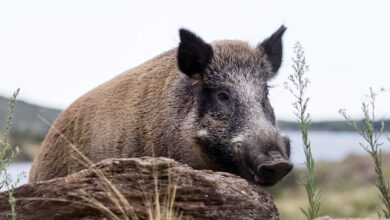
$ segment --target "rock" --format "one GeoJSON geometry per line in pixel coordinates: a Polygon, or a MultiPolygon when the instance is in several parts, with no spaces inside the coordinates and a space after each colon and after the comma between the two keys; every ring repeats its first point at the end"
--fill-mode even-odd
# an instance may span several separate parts
{"type": "MultiPolygon", "coordinates": [[[[279,219],[278,211],[269,195],[236,175],[220,172],[214,172],[206,170],[195,170],[186,165],[181,164],[171,159],[144,157],[142,158],[108,159],[98,163],[83,171],[61,178],[24,185],[15,189],[14,195],[17,199],[16,210],[18,220],[53,219],[148,219],[148,211],[155,213],[155,220],[158,212],[154,207],[160,207],[161,216],[171,213],[182,219],[200,219],[204,220],[231,219],[237,220],[254,219],[279,219]],[[173,207],[165,204],[171,204],[169,199],[176,192],[173,207]],[[156,188],[160,199],[156,199],[156,188]],[[115,189],[121,192],[116,194],[115,189]],[[110,188],[110,183],[115,186],[110,188]],[[160,206],[156,205],[159,200],[160,206]]],[[[0,219],[9,219],[9,213],[8,196],[7,192],[0,192],[0,219]]]]}

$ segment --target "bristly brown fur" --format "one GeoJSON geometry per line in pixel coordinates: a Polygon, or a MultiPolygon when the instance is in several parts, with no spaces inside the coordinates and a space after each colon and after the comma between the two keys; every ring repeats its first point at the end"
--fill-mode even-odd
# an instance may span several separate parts
{"type": "Polygon", "coordinates": [[[176,49],[167,52],[137,67],[126,72],[99,86],[86,94],[73,103],[68,109],[63,112],[53,124],[42,145],[39,153],[34,160],[29,176],[29,183],[63,176],[78,171],[83,168],[72,156],[68,144],[71,143],[78,147],[84,154],[94,162],[98,162],[106,158],[117,157],[123,157],[158,156],[167,156],[169,150],[179,161],[198,167],[206,167],[207,162],[201,162],[203,155],[196,145],[183,151],[183,145],[188,145],[188,140],[174,139],[165,136],[178,136],[176,128],[180,130],[180,121],[176,121],[170,115],[172,108],[170,104],[170,92],[178,80],[186,78],[177,70],[176,49]],[[61,133],[68,139],[66,140],[58,134],[61,133]]]}

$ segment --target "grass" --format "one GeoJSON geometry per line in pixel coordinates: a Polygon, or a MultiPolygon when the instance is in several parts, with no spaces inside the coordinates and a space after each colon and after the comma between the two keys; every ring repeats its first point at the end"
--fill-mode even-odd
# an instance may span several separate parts
{"type": "MultiPolygon", "coordinates": [[[[317,187],[327,189],[322,193],[321,200],[321,212],[322,214],[340,218],[349,217],[370,217],[372,218],[377,217],[377,212],[381,207],[381,202],[377,194],[376,186],[372,183],[376,178],[376,174],[372,166],[372,158],[368,155],[350,156],[341,161],[316,161],[317,187]]],[[[307,203],[307,197],[305,189],[301,187],[300,182],[306,175],[306,167],[297,167],[285,180],[273,187],[271,192],[274,198],[274,201],[280,212],[281,219],[305,219],[304,214],[298,209],[307,203]]],[[[382,153],[382,159],[383,171],[384,175],[390,175],[390,153],[382,153]]]]}
{"type": "MultiPolygon", "coordinates": [[[[376,127],[374,123],[376,119],[375,116],[375,99],[377,95],[370,87],[369,101],[363,102],[361,108],[364,115],[364,122],[362,126],[353,121],[347,114],[345,109],[342,109],[338,112],[343,116],[347,123],[357,131],[364,140],[364,142],[359,143],[371,157],[374,163],[375,171],[377,178],[375,185],[379,191],[379,197],[384,207],[382,210],[383,216],[390,219],[390,188],[389,181],[385,179],[383,172],[382,166],[382,162],[381,149],[380,147],[383,143],[380,142],[380,138],[383,132],[384,128],[384,123],[382,123],[380,127],[376,127]]],[[[380,216],[380,212],[378,212],[379,217],[380,216]]]]}
{"type": "Polygon", "coordinates": [[[178,220],[182,219],[182,214],[174,209],[174,205],[177,189],[177,184],[174,184],[179,180],[173,181],[171,179],[171,175],[172,174],[168,173],[168,185],[166,189],[166,195],[163,199],[161,204],[160,199],[161,197],[159,187],[158,179],[159,175],[155,165],[154,166],[153,174],[154,188],[154,195],[151,197],[146,195],[144,200],[148,211],[148,220],[178,220]]]}
{"type": "MultiPolygon", "coordinates": [[[[118,215],[113,212],[104,204],[86,193],[80,190],[80,194],[74,195],[90,207],[94,208],[110,219],[121,220],[121,219],[130,220],[137,220],[139,219],[131,205],[120,191],[106,176],[102,171],[92,166],[94,163],[86,156],[57,129],[53,125],[52,128],[58,132],[60,136],[76,154],[76,158],[80,164],[90,168],[96,174],[100,181],[106,194],[108,195],[109,202],[115,206],[120,211],[120,215],[118,215]]],[[[148,220],[178,220],[182,219],[182,214],[175,209],[174,210],[174,205],[177,187],[176,182],[178,181],[171,181],[171,176],[169,172],[168,177],[168,183],[166,195],[165,197],[161,197],[160,192],[161,194],[160,186],[158,181],[159,175],[156,167],[154,163],[153,170],[154,191],[152,194],[149,192],[143,191],[144,195],[144,202],[146,209],[147,207],[148,220]]],[[[49,122],[40,116],[40,117],[46,124],[50,125],[49,122]]],[[[63,200],[67,202],[72,202],[74,201],[63,200]]],[[[45,197],[40,199],[46,199],[45,197]]]]}
{"type": "MultiPolygon", "coordinates": [[[[377,217],[376,211],[380,206],[380,204],[375,193],[375,186],[366,186],[357,188],[349,190],[329,190],[321,196],[322,204],[321,209],[323,214],[325,213],[334,217],[342,218],[361,217],[377,217]]],[[[293,192],[284,190],[279,196],[274,198],[274,201],[280,212],[281,219],[304,219],[306,216],[301,212],[299,208],[306,204],[306,193],[304,190],[300,190],[293,192]]]]}
{"type": "Polygon", "coordinates": [[[10,215],[11,219],[16,220],[16,200],[13,195],[14,194],[14,190],[19,181],[22,174],[20,174],[16,180],[12,180],[11,176],[7,171],[7,167],[9,164],[20,152],[18,147],[14,147],[9,144],[9,138],[12,126],[13,119],[13,115],[16,103],[16,99],[19,93],[19,89],[18,88],[10,98],[9,102],[8,109],[7,123],[5,129],[5,133],[3,137],[0,141],[0,190],[8,190],[8,201],[11,210],[10,215]]]}
{"type": "MultiPolygon", "coordinates": [[[[89,195],[85,192],[81,192],[80,198],[88,204],[101,212],[111,219],[122,220],[120,219],[133,220],[137,220],[139,219],[132,207],[125,197],[109,179],[104,174],[101,170],[92,168],[94,173],[98,176],[111,203],[120,210],[121,214],[120,217],[113,212],[104,204],[89,195]]],[[[158,179],[159,177],[158,172],[154,165],[153,173],[154,189],[153,196],[149,196],[149,192],[144,191],[144,203],[147,208],[148,220],[181,220],[181,214],[174,209],[174,204],[177,186],[176,184],[170,187],[171,181],[167,187],[167,196],[163,197],[160,203],[161,198],[158,179]],[[173,188],[171,191],[170,188],[173,188]]],[[[74,144],[70,144],[71,148],[75,151],[80,158],[81,163],[88,164],[90,168],[93,164],[81,151],[80,152],[74,144]]]]}
{"type": "Polygon", "coordinates": [[[293,104],[295,117],[296,116],[299,129],[302,135],[303,145],[306,160],[305,163],[308,173],[304,185],[306,190],[308,203],[308,207],[305,209],[301,207],[301,211],[303,212],[307,219],[311,220],[317,217],[321,207],[320,194],[316,188],[315,169],[314,171],[315,164],[311,150],[310,141],[308,135],[308,129],[311,123],[310,114],[306,112],[309,99],[305,94],[308,87],[309,81],[305,74],[309,68],[306,62],[303,49],[299,42],[294,45],[294,52],[296,56],[293,60],[293,65],[294,73],[288,77],[289,83],[285,82],[285,87],[289,90],[296,100],[293,104]]]}

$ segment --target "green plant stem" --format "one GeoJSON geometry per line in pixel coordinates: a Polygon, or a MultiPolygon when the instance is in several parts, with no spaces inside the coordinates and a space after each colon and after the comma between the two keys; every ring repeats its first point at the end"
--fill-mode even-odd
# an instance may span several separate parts
{"type": "Polygon", "coordinates": [[[16,186],[20,179],[20,176],[18,176],[17,180],[13,181],[10,175],[7,171],[7,165],[16,157],[19,152],[19,148],[17,147],[13,148],[8,142],[9,137],[11,129],[13,122],[13,116],[16,103],[16,99],[18,95],[20,90],[18,88],[11,97],[9,101],[7,122],[4,136],[0,143],[0,175],[1,179],[0,184],[0,189],[5,188],[8,192],[8,200],[11,210],[11,219],[16,220],[16,201],[13,195],[16,186]]]}
{"type": "Polygon", "coordinates": [[[316,191],[315,169],[314,171],[315,163],[312,155],[310,141],[308,137],[308,129],[311,124],[310,114],[307,113],[307,107],[309,100],[305,95],[309,82],[307,77],[305,77],[305,74],[308,70],[308,65],[306,65],[306,62],[303,49],[300,43],[296,43],[294,48],[295,56],[296,54],[295,60],[293,57],[293,65],[294,73],[288,77],[290,83],[285,83],[285,86],[295,98],[296,100],[293,104],[294,109],[294,113],[297,118],[297,122],[302,135],[303,145],[305,156],[306,162],[305,162],[308,173],[307,176],[306,181],[304,184],[307,194],[308,201],[309,205],[306,210],[302,208],[301,209],[307,219],[311,220],[318,216],[320,208],[320,193],[316,191]]]}
{"type": "MultiPolygon", "coordinates": [[[[375,99],[377,94],[373,92],[372,88],[370,88],[369,101],[367,102],[363,102],[361,108],[363,112],[364,116],[364,120],[362,125],[360,125],[351,119],[347,114],[345,109],[340,109],[339,113],[343,116],[347,123],[357,131],[366,143],[359,143],[371,157],[373,160],[375,168],[375,172],[377,176],[377,180],[375,184],[378,189],[380,193],[379,196],[385,208],[382,209],[382,213],[386,218],[390,218],[390,189],[389,182],[385,180],[382,169],[381,151],[380,147],[383,143],[379,142],[382,134],[384,130],[384,125],[383,121],[379,130],[375,127],[375,99]]],[[[380,216],[380,213],[377,214],[380,216]]]]}

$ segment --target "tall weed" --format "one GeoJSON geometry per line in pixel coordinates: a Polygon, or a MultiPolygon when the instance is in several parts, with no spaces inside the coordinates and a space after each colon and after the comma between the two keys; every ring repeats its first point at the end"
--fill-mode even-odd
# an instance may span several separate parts
{"type": "Polygon", "coordinates": [[[8,107],[7,121],[3,137],[0,141],[0,190],[8,190],[8,200],[10,207],[11,211],[10,216],[11,214],[11,219],[16,220],[16,200],[13,195],[14,194],[14,190],[18,184],[22,174],[19,174],[15,181],[7,171],[8,166],[11,161],[18,155],[20,151],[18,147],[14,147],[9,143],[9,139],[12,126],[13,122],[13,116],[16,103],[16,99],[18,95],[20,90],[18,88],[11,97],[10,96],[8,107]]]}
{"type": "Polygon", "coordinates": [[[292,67],[295,72],[288,77],[289,81],[285,83],[285,88],[294,96],[295,100],[293,103],[294,113],[297,119],[299,129],[302,135],[303,145],[306,160],[305,163],[307,170],[307,176],[304,185],[306,190],[309,206],[305,209],[301,207],[301,210],[308,220],[311,220],[317,217],[321,207],[320,194],[317,190],[317,186],[315,176],[315,163],[312,155],[310,141],[308,135],[308,130],[311,124],[311,120],[310,115],[307,110],[309,99],[306,95],[306,91],[310,82],[306,76],[309,67],[306,63],[306,61],[303,48],[299,42],[297,42],[294,47],[295,58],[292,59],[293,63],[292,67]]]}
{"type": "MultiPolygon", "coordinates": [[[[375,172],[377,175],[377,180],[375,184],[380,193],[379,196],[384,206],[382,210],[383,215],[387,218],[390,218],[390,188],[389,181],[384,178],[382,167],[381,150],[380,146],[384,143],[379,141],[384,129],[384,123],[382,122],[379,128],[375,125],[376,118],[375,115],[375,101],[377,94],[370,87],[369,100],[364,102],[363,102],[361,107],[364,117],[362,125],[352,120],[350,116],[347,113],[345,109],[340,109],[339,112],[344,118],[348,124],[354,128],[364,140],[364,142],[359,143],[364,149],[371,157],[374,163],[375,168],[375,172]]],[[[379,217],[382,214],[378,213],[379,217]]]]}

